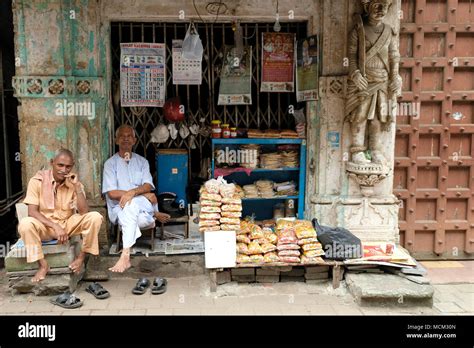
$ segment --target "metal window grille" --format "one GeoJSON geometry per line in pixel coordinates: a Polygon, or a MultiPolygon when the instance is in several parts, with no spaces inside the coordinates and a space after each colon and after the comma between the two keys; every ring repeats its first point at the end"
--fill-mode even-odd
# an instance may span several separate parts
{"type": "MultiPolygon", "coordinates": [[[[167,89],[166,98],[179,96],[186,109],[186,122],[188,126],[195,124],[202,125],[201,119],[207,127],[214,118],[239,128],[282,129],[294,127],[294,118],[288,112],[289,105],[297,106],[295,93],[260,93],[261,65],[261,38],[263,32],[273,32],[273,23],[241,23],[244,37],[244,45],[252,45],[252,67],[253,71],[252,88],[252,106],[218,106],[219,76],[222,63],[224,46],[234,44],[234,34],[231,23],[197,23],[196,26],[204,47],[202,66],[203,74],[201,86],[178,86],[172,84],[172,39],[184,39],[188,23],[134,23],[114,22],[111,26],[111,38],[113,73],[112,80],[114,100],[119,99],[120,61],[120,43],[129,42],[142,42],[165,43],[167,48],[166,58],[167,72],[167,89]]],[[[153,169],[154,157],[156,146],[149,143],[150,133],[160,123],[168,124],[163,117],[162,108],[138,108],[120,107],[115,103],[114,129],[125,122],[136,128],[138,139],[136,151],[147,157],[153,169]]],[[[201,160],[211,154],[210,138],[199,135],[196,139],[196,149],[191,151],[192,169],[199,171],[201,160]]],[[[296,33],[297,38],[307,37],[307,22],[282,23],[281,32],[296,33]]],[[[159,145],[163,148],[189,148],[189,137],[183,141],[178,135],[177,139],[159,145]]]]}

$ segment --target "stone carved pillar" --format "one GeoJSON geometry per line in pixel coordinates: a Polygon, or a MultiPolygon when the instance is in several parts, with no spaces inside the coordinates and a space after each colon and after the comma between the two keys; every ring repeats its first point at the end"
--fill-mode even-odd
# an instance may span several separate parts
{"type": "MultiPolygon", "coordinates": [[[[349,64],[344,71],[345,76],[340,76],[339,68],[333,68],[335,76],[322,76],[320,85],[321,99],[321,108],[319,118],[320,128],[319,132],[321,153],[318,159],[319,173],[318,186],[311,200],[314,205],[313,213],[323,224],[346,227],[364,241],[398,241],[398,200],[392,193],[394,162],[396,100],[400,90],[401,81],[398,75],[398,36],[400,1],[394,0],[364,0],[349,3],[346,15],[348,21],[345,34],[348,39],[344,39],[349,64]],[[372,19],[369,23],[375,27],[365,28],[370,18],[359,15],[372,11],[372,19]],[[359,46],[360,35],[366,36],[365,30],[368,34],[366,42],[359,46]],[[366,47],[363,57],[359,57],[358,53],[362,47],[366,47]],[[360,69],[362,60],[358,58],[365,58],[364,69],[360,69]],[[335,133],[339,139],[334,139],[335,133]]],[[[323,48],[323,61],[328,62],[332,57],[331,49],[342,40],[331,26],[332,23],[323,24],[329,28],[322,33],[328,46],[323,48]]],[[[324,18],[330,18],[334,10],[328,3],[323,10],[331,13],[325,13],[324,18]]]]}

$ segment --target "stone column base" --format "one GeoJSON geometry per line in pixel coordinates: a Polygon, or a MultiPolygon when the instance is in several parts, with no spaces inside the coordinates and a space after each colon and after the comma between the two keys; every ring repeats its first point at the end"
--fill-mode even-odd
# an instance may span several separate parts
{"type": "Polygon", "coordinates": [[[346,228],[363,241],[399,242],[398,213],[399,206],[396,198],[393,196],[385,198],[342,198],[336,197],[333,199],[315,197],[312,201],[314,204],[314,216],[317,217],[320,224],[325,225],[346,228]]]}

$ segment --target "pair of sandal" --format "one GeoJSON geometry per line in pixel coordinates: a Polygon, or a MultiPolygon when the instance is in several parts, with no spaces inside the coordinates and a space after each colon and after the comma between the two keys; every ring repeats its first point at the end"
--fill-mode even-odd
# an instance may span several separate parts
{"type": "MultiPolygon", "coordinates": [[[[153,286],[151,289],[151,293],[155,295],[162,294],[166,292],[167,288],[167,280],[163,278],[159,277],[156,277],[153,282],[153,286]]],[[[149,279],[145,278],[140,278],[137,282],[135,287],[132,289],[132,293],[137,295],[141,295],[144,294],[150,285],[150,283],[149,279]]]]}
{"type": "MultiPolygon", "coordinates": [[[[67,290],[66,292],[62,294],[55,298],[50,299],[51,303],[67,309],[73,309],[81,307],[83,305],[83,301],[67,290]]],[[[105,299],[110,297],[110,293],[105,289],[98,283],[95,282],[91,284],[86,288],[87,292],[92,294],[95,298],[100,299],[105,299]]]]}

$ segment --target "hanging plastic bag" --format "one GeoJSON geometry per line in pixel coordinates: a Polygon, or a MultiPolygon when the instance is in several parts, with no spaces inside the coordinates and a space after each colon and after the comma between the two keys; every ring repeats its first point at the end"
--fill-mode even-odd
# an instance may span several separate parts
{"type": "Polygon", "coordinates": [[[203,46],[201,40],[193,22],[192,21],[187,30],[187,32],[182,45],[182,58],[190,60],[201,60],[203,53],[203,46]]]}

